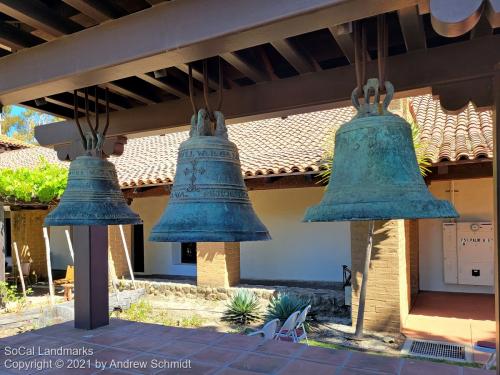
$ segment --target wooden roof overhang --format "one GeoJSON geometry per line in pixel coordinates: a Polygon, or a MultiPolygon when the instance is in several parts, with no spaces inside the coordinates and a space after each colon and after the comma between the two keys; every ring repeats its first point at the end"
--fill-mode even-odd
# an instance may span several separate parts
{"type": "MultiPolygon", "coordinates": [[[[376,14],[386,13],[389,30],[389,56],[387,60],[387,75],[400,96],[425,91],[439,95],[445,108],[456,110],[470,100],[480,107],[492,105],[492,78],[500,58],[500,0],[494,0],[293,0],[256,1],[236,0],[176,0],[172,1],[150,0],[0,0],[0,68],[0,103],[5,104],[21,104],[67,118],[65,122],[50,124],[36,129],[36,136],[41,145],[55,145],[62,158],[71,158],[71,143],[79,137],[72,120],[73,90],[95,85],[110,89],[111,111],[110,137],[187,125],[191,110],[188,95],[187,63],[193,63],[195,87],[201,93],[201,59],[209,58],[210,88],[217,89],[217,55],[223,59],[225,82],[223,111],[230,122],[275,115],[282,115],[347,104],[355,84],[352,21],[364,19],[368,32],[367,54],[372,61],[367,64],[368,75],[376,76],[376,14]]],[[[83,113],[83,93],[79,92],[79,110],[83,113]]]]}

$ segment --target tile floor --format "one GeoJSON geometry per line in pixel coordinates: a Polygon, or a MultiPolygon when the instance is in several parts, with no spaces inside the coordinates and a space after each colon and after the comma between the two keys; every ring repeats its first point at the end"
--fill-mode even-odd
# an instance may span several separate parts
{"type": "Polygon", "coordinates": [[[188,329],[131,322],[113,319],[110,325],[90,332],[73,328],[73,321],[6,338],[0,340],[0,374],[38,373],[51,374],[92,374],[96,373],[113,374],[217,374],[251,375],[262,374],[300,374],[329,375],[384,374],[415,375],[419,374],[466,375],[494,374],[488,371],[414,360],[365,354],[360,352],[335,350],[285,342],[265,341],[257,337],[221,333],[200,329],[188,329]],[[39,350],[43,351],[50,348],[64,352],[39,354],[39,350]],[[27,370],[15,368],[21,366],[32,366],[27,370]]]}
{"type": "MultiPolygon", "coordinates": [[[[496,329],[494,311],[494,295],[484,294],[460,293],[428,292],[419,292],[414,305],[404,323],[402,332],[407,336],[413,338],[460,343],[472,347],[478,341],[490,341],[495,342],[496,329]]],[[[481,353],[474,352],[474,361],[485,362],[489,356],[481,353]]]]}

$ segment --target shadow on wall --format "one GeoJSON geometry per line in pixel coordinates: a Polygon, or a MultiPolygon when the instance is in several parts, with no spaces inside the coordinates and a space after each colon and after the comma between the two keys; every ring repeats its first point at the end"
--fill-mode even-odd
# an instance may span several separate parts
{"type": "MultiPolygon", "coordinates": [[[[359,292],[361,279],[364,266],[368,236],[368,221],[364,221],[360,222],[351,222],[351,242],[352,270],[353,276],[351,280],[353,292],[357,295],[359,292]]],[[[370,273],[371,273],[376,265],[373,261],[381,260],[381,255],[384,251],[388,251],[385,248],[387,241],[390,241],[391,237],[390,231],[395,227],[391,221],[375,221],[373,244],[371,255],[370,273]]],[[[369,288],[367,294],[369,299],[369,288]]],[[[394,266],[397,267],[397,262],[394,266]]],[[[370,274],[368,276],[370,281],[370,274]]]]}

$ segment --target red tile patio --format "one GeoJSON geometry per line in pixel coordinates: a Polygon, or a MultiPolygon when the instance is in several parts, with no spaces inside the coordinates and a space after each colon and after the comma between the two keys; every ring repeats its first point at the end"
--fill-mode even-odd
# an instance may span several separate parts
{"type": "MultiPolygon", "coordinates": [[[[486,294],[458,293],[430,292],[420,292],[414,305],[404,323],[403,332],[406,336],[413,338],[452,342],[473,346],[478,341],[490,341],[495,342],[495,335],[496,329],[494,311],[494,295],[486,294]]],[[[488,355],[474,352],[474,360],[481,362],[488,360],[488,355]]]]}
{"type": "Polygon", "coordinates": [[[268,374],[311,374],[320,375],[391,374],[406,375],[429,374],[454,375],[470,375],[493,374],[489,371],[407,359],[372,355],[358,352],[327,349],[286,342],[264,341],[260,338],[216,332],[200,329],[187,329],[132,322],[114,319],[109,326],[92,331],[76,330],[73,326],[73,321],[10,337],[0,340],[0,374],[36,373],[51,374],[91,374],[96,373],[117,374],[224,374],[245,375],[268,374]],[[35,349],[86,348],[87,353],[43,356],[30,354],[24,355],[12,355],[12,348],[22,347],[35,349]],[[21,371],[12,368],[13,364],[32,365],[45,363],[43,370],[38,372],[34,369],[21,371]],[[78,369],[68,370],[69,363],[83,367],[78,369]],[[128,368],[115,369],[117,365],[128,365],[128,368]],[[104,363],[108,364],[104,371],[98,367],[104,363]],[[179,368],[161,368],[170,365],[179,368]],[[142,368],[129,368],[134,364],[142,368]]]}

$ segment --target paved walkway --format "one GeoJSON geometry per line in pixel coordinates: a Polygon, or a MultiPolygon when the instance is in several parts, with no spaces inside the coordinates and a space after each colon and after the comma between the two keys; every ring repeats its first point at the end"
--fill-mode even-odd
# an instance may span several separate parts
{"type": "Polygon", "coordinates": [[[92,331],[78,330],[72,327],[72,322],[64,323],[0,340],[0,374],[37,373],[34,369],[20,371],[12,368],[13,364],[43,367],[42,374],[91,374],[95,373],[116,374],[227,374],[242,375],[275,374],[353,375],[388,374],[415,375],[419,374],[468,375],[494,374],[488,371],[407,359],[370,355],[352,351],[334,350],[284,342],[264,341],[260,338],[198,329],[187,329],[124,321],[114,319],[109,326],[92,331]],[[24,348],[33,348],[34,352],[14,352],[24,348]],[[45,352],[49,349],[60,351],[55,353],[45,352]],[[69,366],[80,368],[75,370],[68,370],[69,366]],[[48,355],[39,355],[39,350],[48,355]],[[107,368],[102,372],[104,364],[107,368]],[[130,368],[134,366],[144,368],[130,368]]]}
{"type": "MultiPolygon", "coordinates": [[[[494,295],[484,294],[452,293],[436,292],[420,292],[414,305],[404,324],[403,332],[407,337],[431,340],[453,342],[467,345],[471,347],[478,341],[495,341],[496,330],[494,312],[494,295]]],[[[474,352],[474,361],[485,362],[489,356],[482,353],[474,352]]]]}

